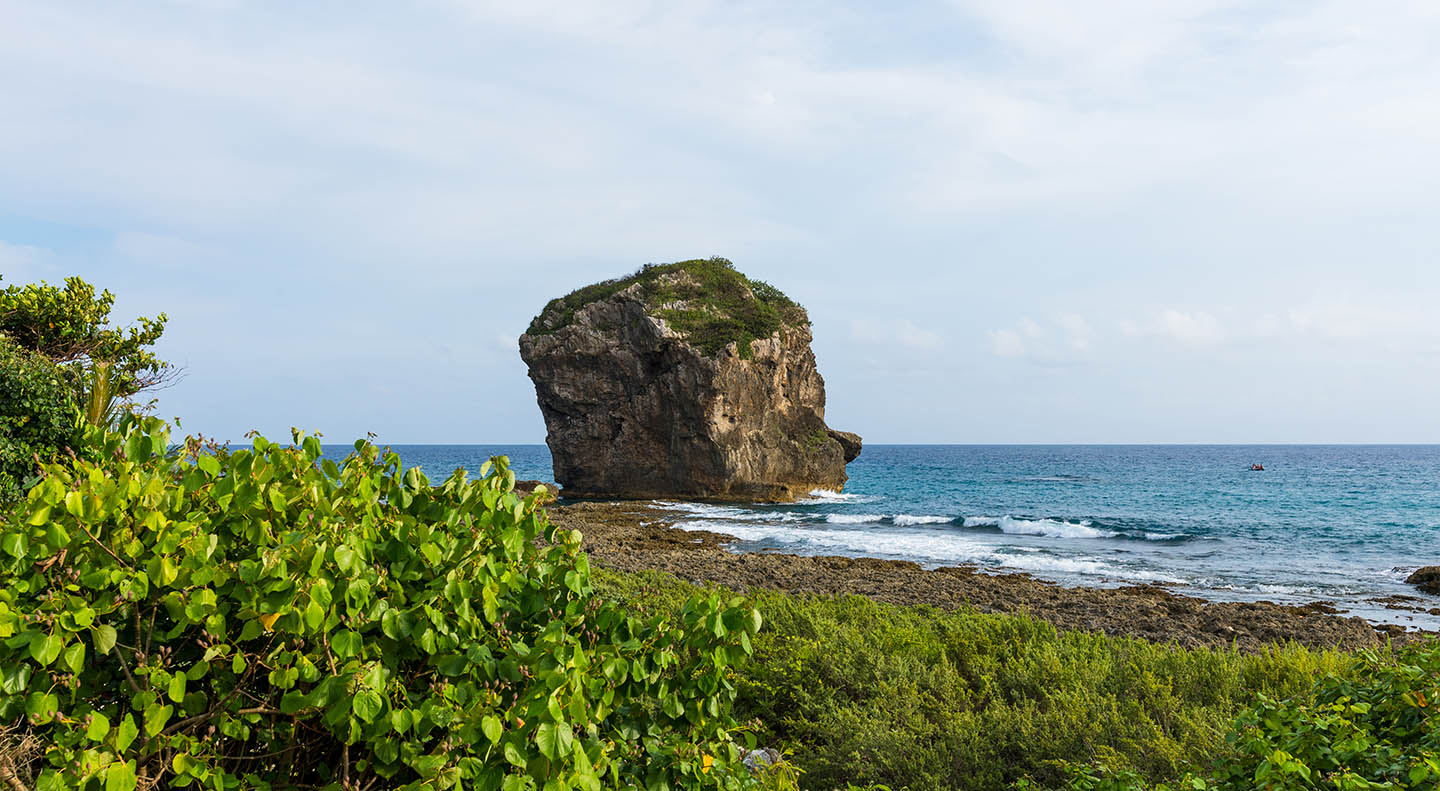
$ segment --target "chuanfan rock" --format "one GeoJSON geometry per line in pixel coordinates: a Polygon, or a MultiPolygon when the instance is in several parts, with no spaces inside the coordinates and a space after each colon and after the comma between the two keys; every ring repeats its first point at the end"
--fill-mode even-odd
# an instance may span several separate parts
{"type": "Polygon", "coordinates": [[[749,280],[721,258],[645,267],[631,277],[594,284],[550,302],[519,341],[545,420],[556,480],[567,497],[664,498],[790,502],[817,489],[841,490],[847,479],[845,465],[861,452],[860,436],[830,429],[824,422],[825,390],[812,353],[810,323],[805,310],[768,284],[749,280]]]}

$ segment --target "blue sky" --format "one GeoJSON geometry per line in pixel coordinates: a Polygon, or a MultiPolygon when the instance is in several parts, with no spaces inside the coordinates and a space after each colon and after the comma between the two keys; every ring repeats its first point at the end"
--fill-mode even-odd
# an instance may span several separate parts
{"type": "Polygon", "coordinates": [[[344,442],[369,430],[392,442],[538,442],[545,432],[514,340],[549,297],[647,263],[721,254],[809,307],[833,425],[881,442],[1440,442],[1440,233],[1440,101],[1440,7],[1432,2],[1306,2],[979,0],[928,3],[530,2],[16,2],[0,0],[0,272],[8,284],[78,274],[118,294],[117,317],[166,311],[172,318],[160,353],[186,368],[183,380],[160,395],[160,415],[182,417],[186,429],[235,440],[252,427],[281,437],[295,424],[344,442]]]}

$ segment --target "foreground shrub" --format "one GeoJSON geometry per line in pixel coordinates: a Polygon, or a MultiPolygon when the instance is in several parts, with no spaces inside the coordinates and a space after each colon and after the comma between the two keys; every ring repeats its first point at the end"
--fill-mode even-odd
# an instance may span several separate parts
{"type": "MultiPolygon", "coordinates": [[[[1369,789],[1431,791],[1440,787],[1440,717],[1434,713],[1440,699],[1440,641],[1411,646],[1394,655],[1362,651],[1361,664],[1353,676],[1327,675],[1306,694],[1280,701],[1264,696],[1239,717],[1214,768],[1186,778],[1180,788],[1217,791],[1292,791],[1369,789]]],[[[1075,769],[1068,788],[1078,791],[1168,791],[1169,785],[1151,786],[1135,773],[1092,767],[1075,769]]]]}
{"type": "MultiPolygon", "coordinates": [[[[791,749],[804,788],[830,790],[852,783],[880,783],[896,789],[1001,789],[1029,776],[1050,787],[1065,783],[1067,765],[1100,761],[1148,780],[1172,780],[1221,753],[1228,724],[1261,694],[1280,697],[1304,691],[1324,672],[1340,672],[1351,662],[1345,655],[1282,646],[1261,654],[1206,649],[1191,650],[1092,633],[1064,632],[1032,618],[888,605],[857,596],[806,597],[756,592],[753,602],[766,614],[767,628],[755,641],[755,658],[738,671],[736,714],[763,722],[766,743],[791,749]]],[[[698,589],[661,574],[620,575],[601,571],[599,578],[605,590],[651,612],[673,612],[698,589]]]]}
{"type": "Polygon", "coordinates": [[[72,390],[61,369],[42,355],[23,349],[0,333],[0,504],[22,494],[24,484],[38,474],[39,462],[49,462],[64,449],[77,444],[80,413],[72,395],[72,390]]]}
{"type": "Polygon", "coordinates": [[[12,725],[0,750],[0,781],[33,782],[38,789],[203,787],[217,789],[318,788],[737,788],[752,782],[733,746],[731,665],[747,656],[760,616],[737,599],[698,596],[665,616],[643,621],[594,595],[578,532],[556,530],[531,498],[518,499],[503,458],[474,482],[458,472],[435,488],[415,469],[361,441],[342,467],[322,458],[318,440],[297,435],[295,448],[256,438],[252,449],[206,453],[193,441],[173,456],[164,424],[128,418],[123,432],[101,436],[100,462],[53,465],[0,535],[0,721],[12,725]],[[19,743],[42,746],[43,758],[17,761],[19,743]]]}

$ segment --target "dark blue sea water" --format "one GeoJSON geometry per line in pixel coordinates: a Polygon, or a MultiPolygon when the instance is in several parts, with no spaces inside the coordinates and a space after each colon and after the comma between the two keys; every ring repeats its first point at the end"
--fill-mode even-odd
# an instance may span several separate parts
{"type": "MultiPolygon", "coordinates": [[[[1417,593],[1402,580],[1416,566],[1440,563],[1440,446],[870,446],[849,467],[850,481],[843,493],[818,492],[802,503],[780,506],[670,504],[684,515],[680,526],[736,535],[735,550],[899,558],[931,566],[973,564],[997,571],[1022,571],[1067,585],[1110,586],[1141,582],[1172,584],[1180,592],[1222,600],[1327,601],[1374,620],[1437,628],[1440,618],[1422,610],[1440,606],[1440,597],[1411,603],[1423,611],[1387,609],[1377,598],[1417,593]],[[1251,463],[1264,464],[1264,472],[1249,471],[1251,463]]],[[[545,446],[395,446],[407,464],[419,464],[434,479],[461,465],[473,471],[491,455],[508,454],[518,478],[553,479],[545,446]]]]}

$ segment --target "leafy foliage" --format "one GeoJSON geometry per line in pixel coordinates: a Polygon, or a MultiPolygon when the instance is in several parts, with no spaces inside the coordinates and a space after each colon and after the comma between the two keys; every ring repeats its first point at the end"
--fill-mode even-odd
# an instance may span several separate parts
{"type": "Polygon", "coordinates": [[[113,365],[114,391],[118,398],[127,398],[164,380],[171,367],[150,350],[163,333],[167,317],[162,312],[155,319],[140,317],[136,327],[120,328],[110,326],[110,314],[115,296],[107,290],[96,296],[94,287],[79,277],[66,278],[64,288],[41,283],[0,289],[0,332],[22,347],[72,369],[74,379],[93,361],[107,362],[113,365]]]}
{"type": "MultiPolygon", "coordinates": [[[[766,615],[767,627],[755,641],[755,658],[738,671],[737,715],[763,722],[765,743],[791,749],[805,788],[828,790],[854,783],[879,783],[912,791],[1003,788],[1027,776],[1055,786],[1064,782],[1066,765],[1102,760],[1137,777],[1170,781],[1222,751],[1227,724],[1260,694],[1280,697],[1304,691],[1321,672],[1343,673],[1351,661],[1348,656],[1291,646],[1256,654],[1206,649],[1191,650],[1093,633],[1063,632],[1032,618],[888,605],[861,597],[804,597],[757,591],[753,601],[766,615]]],[[[597,577],[608,593],[654,613],[672,611],[697,589],[661,574],[618,575],[602,571],[597,577]]]]}
{"type": "Polygon", "coordinates": [[[38,474],[37,460],[48,461],[64,449],[77,444],[79,415],[70,387],[59,368],[41,355],[21,348],[0,335],[0,502],[17,496],[26,482],[38,474]]]}
{"type": "Polygon", "coordinates": [[[0,534],[0,722],[23,722],[19,736],[46,744],[43,761],[17,767],[0,744],[0,772],[33,780],[37,789],[204,787],[219,789],[320,788],[488,789],[741,788],[754,784],[733,743],[733,666],[748,656],[760,615],[738,598],[698,595],[665,615],[645,621],[594,594],[578,532],[555,529],[532,497],[519,498],[503,457],[473,482],[461,470],[435,487],[417,470],[362,440],[342,466],[322,457],[319,440],[297,433],[291,448],[256,437],[248,450],[207,449],[193,439],[174,453],[163,422],[129,416],[118,433],[91,432],[101,460],[53,464],[0,534]]]}
{"type": "Polygon", "coordinates": [[[542,313],[533,320],[528,331],[532,334],[551,333],[571,324],[577,311],[594,302],[606,299],[638,283],[647,306],[703,353],[712,356],[733,343],[737,345],[737,353],[744,358],[752,357],[751,341],[769,337],[780,328],[809,322],[802,308],[776,288],[762,281],[751,280],[736,270],[731,262],[720,257],[646,266],[629,276],[589,285],[550,302],[542,313]]]}
{"type": "MultiPolygon", "coordinates": [[[[1262,695],[1236,722],[1226,739],[1226,750],[1210,772],[1191,773],[1176,788],[1198,791],[1313,791],[1382,791],[1432,791],[1440,786],[1440,717],[1434,713],[1440,699],[1440,641],[1408,647],[1395,656],[1368,650],[1360,654],[1361,664],[1354,675],[1326,675],[1306,694],[1281,701],[1262,695]]],[[[1133,772],[1115,771],[1103,766],[1074,768],[1067,788],[1077,791],[1171,791],[1172,785],[1151,785],[1133,772]]]]}

